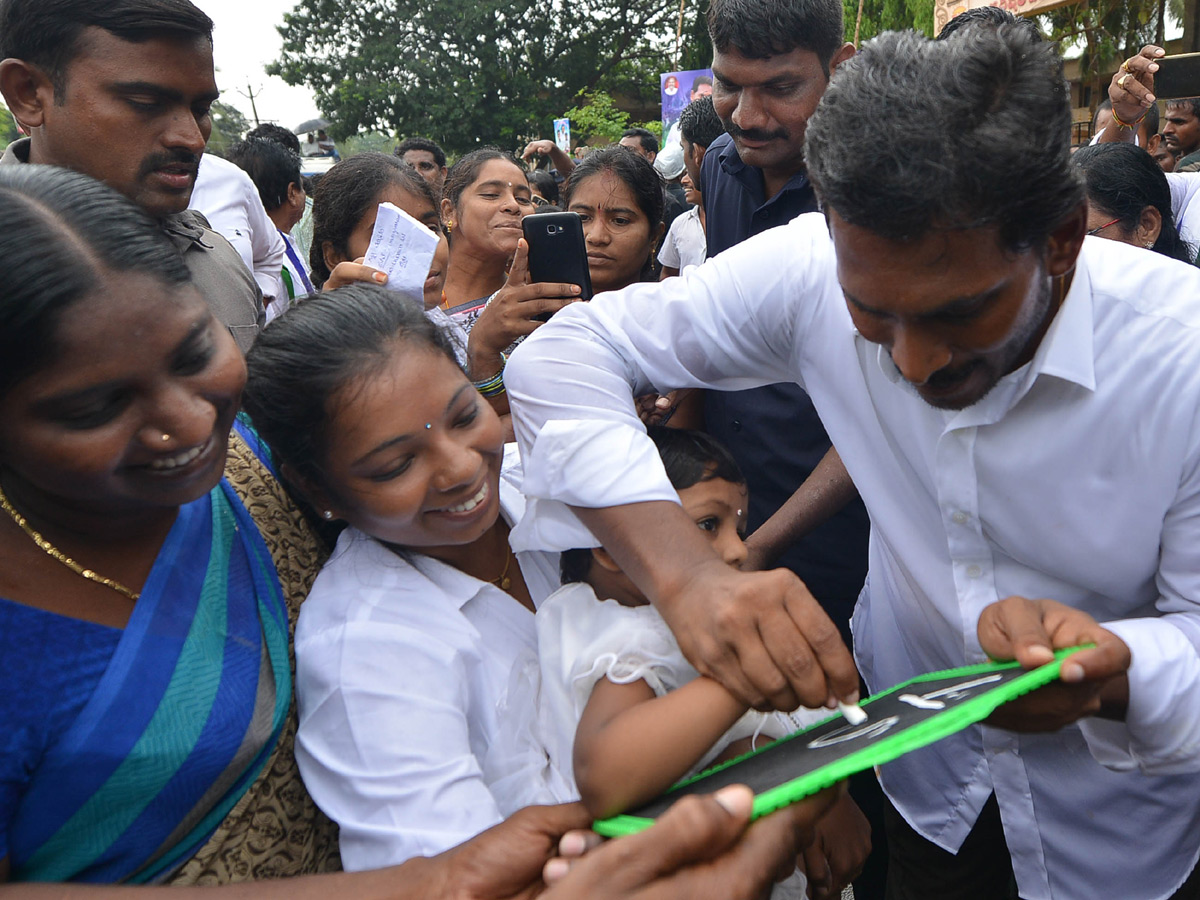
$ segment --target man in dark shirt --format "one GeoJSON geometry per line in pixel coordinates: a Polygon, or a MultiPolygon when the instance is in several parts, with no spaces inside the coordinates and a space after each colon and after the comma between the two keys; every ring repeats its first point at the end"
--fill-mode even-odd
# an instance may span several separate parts
{"type": "MultiPolygon", "coordinates": [[[[823,94],[833,68],[854,54],[852,45],[843,42],[842,9],[839,0],[714,0],[707,17],[715,52],[713,104],[728,133],[715,140],[704,157],[701,179],[707,217],[708,258],[750,237],[816,209],[816,199],[805,173],[803,150],[805,126],[823,94]]],[[[806,394],[793,383],[737,392],[707,392],[705,414],[708,431],[730,447],[749,480],[751,530],[770,518],[812,472],[830,448],[830,442],[806,394]]],[[[798,574],[849,640],[848,621],[865,576],[868,523],[862,503],[855,499],[814,533],[787,548],[777,561],[798,574]]]]}
{"type": "MultiPolygon", "coordinates": [[[[814,192],[806,176],[803,149],[806,124],[825,91],[832,70],[855,53],[852,45],[844,42],[841,0],[713,0],[707,15],[714,51],[712,101],[727,133],[714,141],[703,158],[700,175],[706,213],[708,259],[756,234],[818,209],[814,192]]],[[[779,511],[831,450],[831,443],[807,394],[793,382],[734,392],[705,392],[706,430],[730,448],[747,478],[750,496],[749,527],[754,531],[779,511]]],[[[797,573],[850,644],[849,620],[867,571],[868,517],[838,458],[826,464],[836,475],[814,495],[853,496],[836,514],[800,540],[752,556],[758,565],[779,564],[797,573]]],[[[880,789],[869,772],[851,781],[851,794],[871,822],[874,852],[853,887],[859,900],[880,900],[886,875],[886,849],[880,789]]]]}

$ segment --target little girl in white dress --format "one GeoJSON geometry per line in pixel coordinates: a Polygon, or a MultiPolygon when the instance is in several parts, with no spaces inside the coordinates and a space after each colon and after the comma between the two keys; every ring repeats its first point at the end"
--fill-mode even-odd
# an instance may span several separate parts
{"type": "MultiPolygon", "coordinates": [[[[510,789],[497,792],[504,810],[506,795],[513,810],[529,801],[529,789],[548,790],[560,801],[581,798],[593,816],[606,817],[649,801],[686,776],[829,717],[830,710],[799,709],[792,713],[762,713],[749,709],[716,681],[700,675],[686,659],[662,617],[603,548],[565,551],[562,560],[564,586],[547,598],[536,613],[539,661],[515,674],[501,718],[506,739],[495,751],[511,757],[505,767],[513,774],[510,789]]],[[[728,565],[740,566],[747,554],[742,535],[746,526],[747,492],[744,478],[727,451],[703,433],[651,427],[649,431],[683,506],[728,565]]],[[[802,874],[788,880],[774,896],[804,896],[802,874]]],[[[853,807],[849,817],[862,815],[853,807]]]]}

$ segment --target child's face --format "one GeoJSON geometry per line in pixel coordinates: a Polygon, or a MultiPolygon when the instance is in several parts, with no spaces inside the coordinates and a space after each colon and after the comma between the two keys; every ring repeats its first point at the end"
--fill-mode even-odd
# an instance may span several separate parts
{"type": "Polygon", "coordinates": [[[679,491],[680,500],[685,511],[709,539],[715,550],[728,565],[739,569],[747,555],[744,539],[748,512],[748,495],[746,486],[737,484],[718,478],[713,478],[679,491]]]}

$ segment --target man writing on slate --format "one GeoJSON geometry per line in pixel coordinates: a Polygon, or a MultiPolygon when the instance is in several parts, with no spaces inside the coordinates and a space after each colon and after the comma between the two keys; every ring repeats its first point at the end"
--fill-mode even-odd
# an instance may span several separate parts
{"type": "Polygon", "coordinates": [[[631,396],[686,387],[743,388],[791,379],[807,389],[866,505],[872,524],[869,577],[852,621],[858,665],[873,692],[926,672],[1002,657],[1030,666],[1048,661],[1052,648],[1095,642],[1063,665],[1063,681],[1013,702],[999,716],[883,767],[882,784],[891,801],[889,898],[1160,898],[1196,896],[1200,830],[1200,535],[1200,310],[1200,272],[1135,248],[1085,237],[1087,202],[1069,159],[1070,103],[1056,51],[1018,27],[968,29],[941,43],[910,34],[883,35],[840,68],[807,128],[805,160],[823,210],[752,238],[678,278],[623,290],[565,310],[518,349],[506,372],[531,506],[520,539],[548,547],[601,542],[660,610],[692,662],[749,702],[781,709],[855,699],[854,666],[835,629],[800,581],[788,571],[740,572],[724,567],[680,508],[635,414],[631,396]]]}

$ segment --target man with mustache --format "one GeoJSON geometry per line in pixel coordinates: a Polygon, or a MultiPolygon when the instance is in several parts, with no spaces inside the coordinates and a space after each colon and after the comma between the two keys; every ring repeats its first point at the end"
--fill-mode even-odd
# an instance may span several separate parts
{"type": "Polygon", "coordinates": [[[1017,25],[966,28],[944,42],[893,32],[870,41],[834,78],[806,129],[806,167],[824,209],[758,235],[674,279],[627,288],[562,311],[515,352],[504,373],[525,468],[526,518],[514,532],[515,548],[599,542],[660,610],[691,662],[749,704],[787,708],[856,698],[856,674],[833,626],[801,582],[787,571],[736,571],[724,565],[675,501],[629,399],[649,389],[745,387],[790,379],[807,388],[871,515],[870,574],[853,619],[855,660],[872,692],[926,672],[998,658],[1032,667],[1052,660],[1052,650],[1093,643],[1064,662],[1061,681],[1003,706],[987,721],[882,766],[881,780],[890,800],[888,900],[1072,900],[1100,897],[1183,900],[1200,896],[1200,383],[1200,275],[1195,268],[1128,245],[1087,237],[1087,198],[1069,155],[1071,100],[1056,49],[1017,25]]]}
{"type": "Polygon", "coordinates": [[[217,97],[212,51],[212,20],[187,0],[118,0],[99,4],[91,0],[1,0],[0,11],[0,89],[10,110],[31,136],[9,145],[0,164],[36,163],[61,166],[87,174],[120,191],[160,222],[181,252],[198,287],[219,320],[226,325],[244,351],[253,341],[263,318],[262,294],[236,251],[198,213],[188,210],[200,160],[212,128],[210,108],[217,97]]]}

